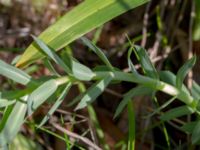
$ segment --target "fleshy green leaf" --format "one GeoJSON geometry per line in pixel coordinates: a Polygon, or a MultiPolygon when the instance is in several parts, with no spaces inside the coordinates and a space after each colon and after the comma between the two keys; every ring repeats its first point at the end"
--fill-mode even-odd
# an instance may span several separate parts
{"type": "Polygon", "coordinates": [[[178,89],[181,89],[184,79],[188,73],[192,68],[194,65],[196,61],[196,56],[193,57],[189,60],[181,67],[177,73],[176,80],[176,85],[178,89]]]}
{"type": "MultiPolygon", "coordinates": [[[[141,5],[149,1],[147,0],[103,0],[105,1],[99,0],[86,0],[58,20],[55,24],[51,26],[40,35],[39,38],[43,40],[50,47],[54,49],[58,50],[64,47],[73,41],[80,37],[86,33],[99,26],[119,15],[124,13],[131,9],[141,5]]],[[[31,63],[36,60],[42,57],[41,52],[40,54],[37,47],[33,42],[26,50],[26,51],[17,64],[17,66],[21,67],[31,63]]]]}
{"type": "Polygon", "coordinates": [[[16,82],[21,84],[26,85],[31,81],[31,77],[27,74],[21,70],[4,62],[1,59],[0,62],[0,75],[6,76],[5,77],[10,79],[16,82]]]}
{"type": "Polygon", "coordinates": [[[47,114],[43,119],[40,124],[39,127],[43,126],[50,117],[56,110],[61,104],[63,101],[69,90],[71,86],[71,83],[68,83],[64,90],[62,92],[59,97],[51,108],[47,114]]]}
{"type": "Polygon", "coordinates": [[[128,92],[125,94],[123,99],[118,106],[115,113],[114,118],[118,117],[119,115],[123,110],[131,99],[136,96],[145,95],[149,95],[154,91],[151,89],[143,86],[139,86],[137,87],[136,87],[132,89],[128,92]]]}
{"type": "Polygon", "coordinates": [[[85,45],[89,47],[92,51],[96,53],[103,62],[108,66],[110,70],[113,70],[113,68],[111,64],[105,55],[101,50],[100,48],[99,48],[87,39],[88,38],[82,37],[81,39],[85,45]]]}
{"type": "Polygon", "coordinates": [[[40,86],[31,93],[28,99],[28,112],[29,116],[43,103],[52,95],[54,94],[58,87],[57,81],[53,79],[52,79],[48,81],[47,81],[40,86]]]}
{"type": "Polygon", "coordinates": [[[186,115],[192,114],[194,111],[191,107],[185,106],[179,106],[181,107],[177,107],[173,109],[171,109],[163,114],[160,119],[164,121],[168,121],[172,119],[174,119],[178,117],[180,117],[186,115]]]}
{"type": "Polygon", "coordinates": [[[71,62],[72,73],[74,77],[80,80],[85,81],[90,81],[94,76],[94,74],[91,70],[91,69],[80,63],[72,59],[71,62]]]}
{"type": "Polygon", "coordinates": [[[93,85],[86,91],[81,100],[76,108],[76,110],[81,109],[87,106],[88,103],[91,103],[101,94],[111,81],[112,80],[112,76],[108,76],[104,78],[93,85]]]}

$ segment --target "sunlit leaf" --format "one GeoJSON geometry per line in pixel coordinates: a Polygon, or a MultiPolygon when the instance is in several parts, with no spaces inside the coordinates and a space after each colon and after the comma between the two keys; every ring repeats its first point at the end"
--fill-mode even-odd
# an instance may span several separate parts
{"type": "MultiPolygon", "coordinates": [[[[95,28],[101,25],[115,17],[131,9],[141,5],[149,1],[147,0],[103,0],[105,1],[99,0],[86,0],[58,20],[55,24],[51,26],[40,35],[39,38],[43,40],[50,47],[54,49],[58,50],[62,48],[81,36],[95,28]]],[[[21,66],[21,67],[31,63],[36,60],[42,56],[34,42],[33,44],[32,44],[28,47],[18,63],[17,62],[17,66],[21,66]]]]}

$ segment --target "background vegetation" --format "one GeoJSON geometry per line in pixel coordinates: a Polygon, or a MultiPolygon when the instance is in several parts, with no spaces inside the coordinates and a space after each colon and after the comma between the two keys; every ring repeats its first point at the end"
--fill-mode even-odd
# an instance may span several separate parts
{"type": "Polygon", "coordinates": [[[199,1],[177,0],[150,1],[144,0],[87,0],[83,2],[78,0],[0,0],[0,67],[1,81],[0,104],[1,111],[0,134],[0,148],[5,149],[91,149],[130,149],[198,149],[200,139],[199,120],[200,110],[199,105],[200,93],[199,64],[198,59],[200,44],[200,16],[199,1]]]}

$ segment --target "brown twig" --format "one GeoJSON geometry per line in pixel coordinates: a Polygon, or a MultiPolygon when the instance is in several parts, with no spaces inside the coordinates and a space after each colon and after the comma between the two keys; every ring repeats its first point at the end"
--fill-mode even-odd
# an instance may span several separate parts
{"type": "Polygon", "coordinates": [[[53,122],[51,122],[52,126],[56,128],[58,130],[62,132],[75,139],[79,140],[83,142],[89,146],[95,149],[96,150],[103,150],[98,146],[93,143],[93,142],[88,139],[89,138],[83,137],[66,129],[62,127],[58,124],[53,122]]]}

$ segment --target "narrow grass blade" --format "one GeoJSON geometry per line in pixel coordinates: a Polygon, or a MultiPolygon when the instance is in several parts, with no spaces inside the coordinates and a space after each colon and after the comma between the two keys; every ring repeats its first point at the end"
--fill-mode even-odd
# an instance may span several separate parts
{"type": "Polygon", "coordinates": [[[178,117],[185,116],[183,115],[188,115],[194,113],[194,111],[191,107],[185,106],[179,106],[181,107],[177,107],[166,112],[162,115],[161,115],[160,119],[163,121],[168,121],[172,119],[174,119],[178,117]]]}
{"type": "Polygon", "coordinates": [[[23,103],[19,101],[18,101],[9,115],[8,119],[7,119],[3,128],[0,133],[0,146],[3,146],[11,142],[18,132],[19,132],[20,128],[24,121],[27,108],[27,104],[25,103],[27,100],[27,96],[22,99],[25,102],[23,103]]]}
{"type": "Polygon", "coordinates": [[[135,148],[135,115],[133,107],[132,101],[129,101],[128,104],[128,114],[129,128],[129,133],[128,146],[128,150],[134,150],[135,148]]]}
{"type": "Polygon", "coordinates": [[[100,48],[99,48],[86,38],[84,37],[81,38],[81,39],[84,44],[88,47],[94,52],[95,52],[98,56],[106,65],[107,66],[111,69],[109,70],[113,70],[113,67],[105,55],[100,48]]]}
{"type": "MultiPolygon", "coordinates": [[[[43,40],[46,43],[52,48],[58,50],[64,47],[76,39],[80,37],[86,33],[101,25],[117,16],[126,12],[131,9],[141,5],[149,1],[147,0],[104,0],[106,1],[98,0],[86,0],[58,20],[55,24],[51,26],[40,35],[39,38],[43,40]]],[[[36,60],[42,56],[39,52],[37,47],[33,42],[26,50],[26,51],[21,58],[17,64],[16,65],[21,67],[31,63],[36,60]]]]}
{"type": "Polygon", "coordinates": [[[176,80],[176,85],[178,89],[181,89],[183,84],[184,79],[188,73],[192,68],[194,65],[196,61],[196,56],[193,57],[189,60],[181,67],[177,73],[176,80]]]}
{"type": "Polygon", "coordinates": [[[139,46],[134,45],[136,46],[134,46],[134,51],[137,57],[137,58],[139,61],[145,74],[150,77],[157,79],[159,78],[158,74],[153,64],[152,64],[150,59],[145,49],[139,46]]]}
{"type": "Polygon", "coordinates": [[[21,84],[26,85],[31,81],[31,76],[30,76],[21,70],[16,68],[15,67],[10,65],[6,63],[1,60],[0,61],[0,75],[6,76],[5,77],[10,79],[16,82],[21,84]]]}
{"type": "Polygon", "coordinates": [[[103,79],[99,81],[93,85],[86,91],[78,105],[75,110],[81,109],[87,106],[88,103],[92,103],[104,90],[112,80],[112,76],[108,76],[103,79]]]}
{"type": "Polygon", "coordinates": [[[50,61],[51,60],[45,59],[44,58],[44,62],[43,60],[45,67],[49,68],[48,69],[52,74],[57,76],[58,77],[62,76],[56,71],[54,67],[50,61]]]}
{"type": "Polygon", "coordinates": [[[47,114],[43,119],[39,125],[39,127],[43,126],[50,117],[50,116],[54,115],[53,114],[59,106],[60,106],[68,92],[71,86],[71,83],[68,83],[67,85],[60,95],[56,101],[47,114]]]}
{"type": "Polygon", "coordinates": [[[162,105],[159,107],[155,109],[157,110],[155,110],[150,114],[146,117],[148,118],[151,117],[157,113],[158,113],[163,109],[165,108],[173,102],[177,97],[175,97],[177,96],[173,97],[166,102],[162,105]]]}
{"type": "Polygon", "coordinates": [[[52,95],[54,94],[58,87],[58,85],[56,81],[57,80],[52,79],[48,81],[47,81],[40,86],[31,93],[28,99],[28,112],[29,116],[43,103],[52,95]]]}
{"type": "Polygon", "coordinates": [[[198,121],[194,121],[186,123],[181,127],[181,131],[182,130],[187,133],[191,133],[190,134],[194,131],[195,126],[197,125],[198,121]]]}
{"type": "Polygon", "coordinates": [[[32,36],[34,40],[42,51],[57,64],[63,68],[69,75],[71,72],[70,68],[61,60],[57,54],[46,45],[43,41],[38,38],[34,36],[32,36]]]}
{"type": "Polygon", "coordinates": [[[136,96],[145,95],[152,95],[150,94],[154,91],[151,89],[143,86],[139,86],[137,87],[136,87],[132,89],[124,95],[123,99],[118,106],[115,112],[114,118],[118,117],[119,115],[123,110],[131,99],[136,96]]]}
{"type": "Polygon", "coordinates": [[[200,133],[200,119],[195,126],[192,133],[192,144],[198,144],[200,141],[200,135],[199,137],[200,133]]]}
{"type": "Polygon", "coordinates": [[[103,147],[104,149],[105,150],[110,150],[109,146],[105,141],[105,136],[103,131],[99,123],[96,113],[94,109],[91,105],[88,105],[88,111],[90,118],[94,125],[97,135],[99,139],[99,141],[103,147]]]}
{"type": "Polygon", "coordinates": [[[132,71],[133,75],[134,74],[138,73],[133,64],[131,60],[131,55],[133,51],[133,47],[131,46],[128,51],[128,55],[127,58],[128,62],[129,70],[132,71]]]}
{"type": "Polygon", "coordinates": [[[194,80],[193,82],[191,92],[193,97],[198,100],[200,100],[200,87],[194,80]]]}

